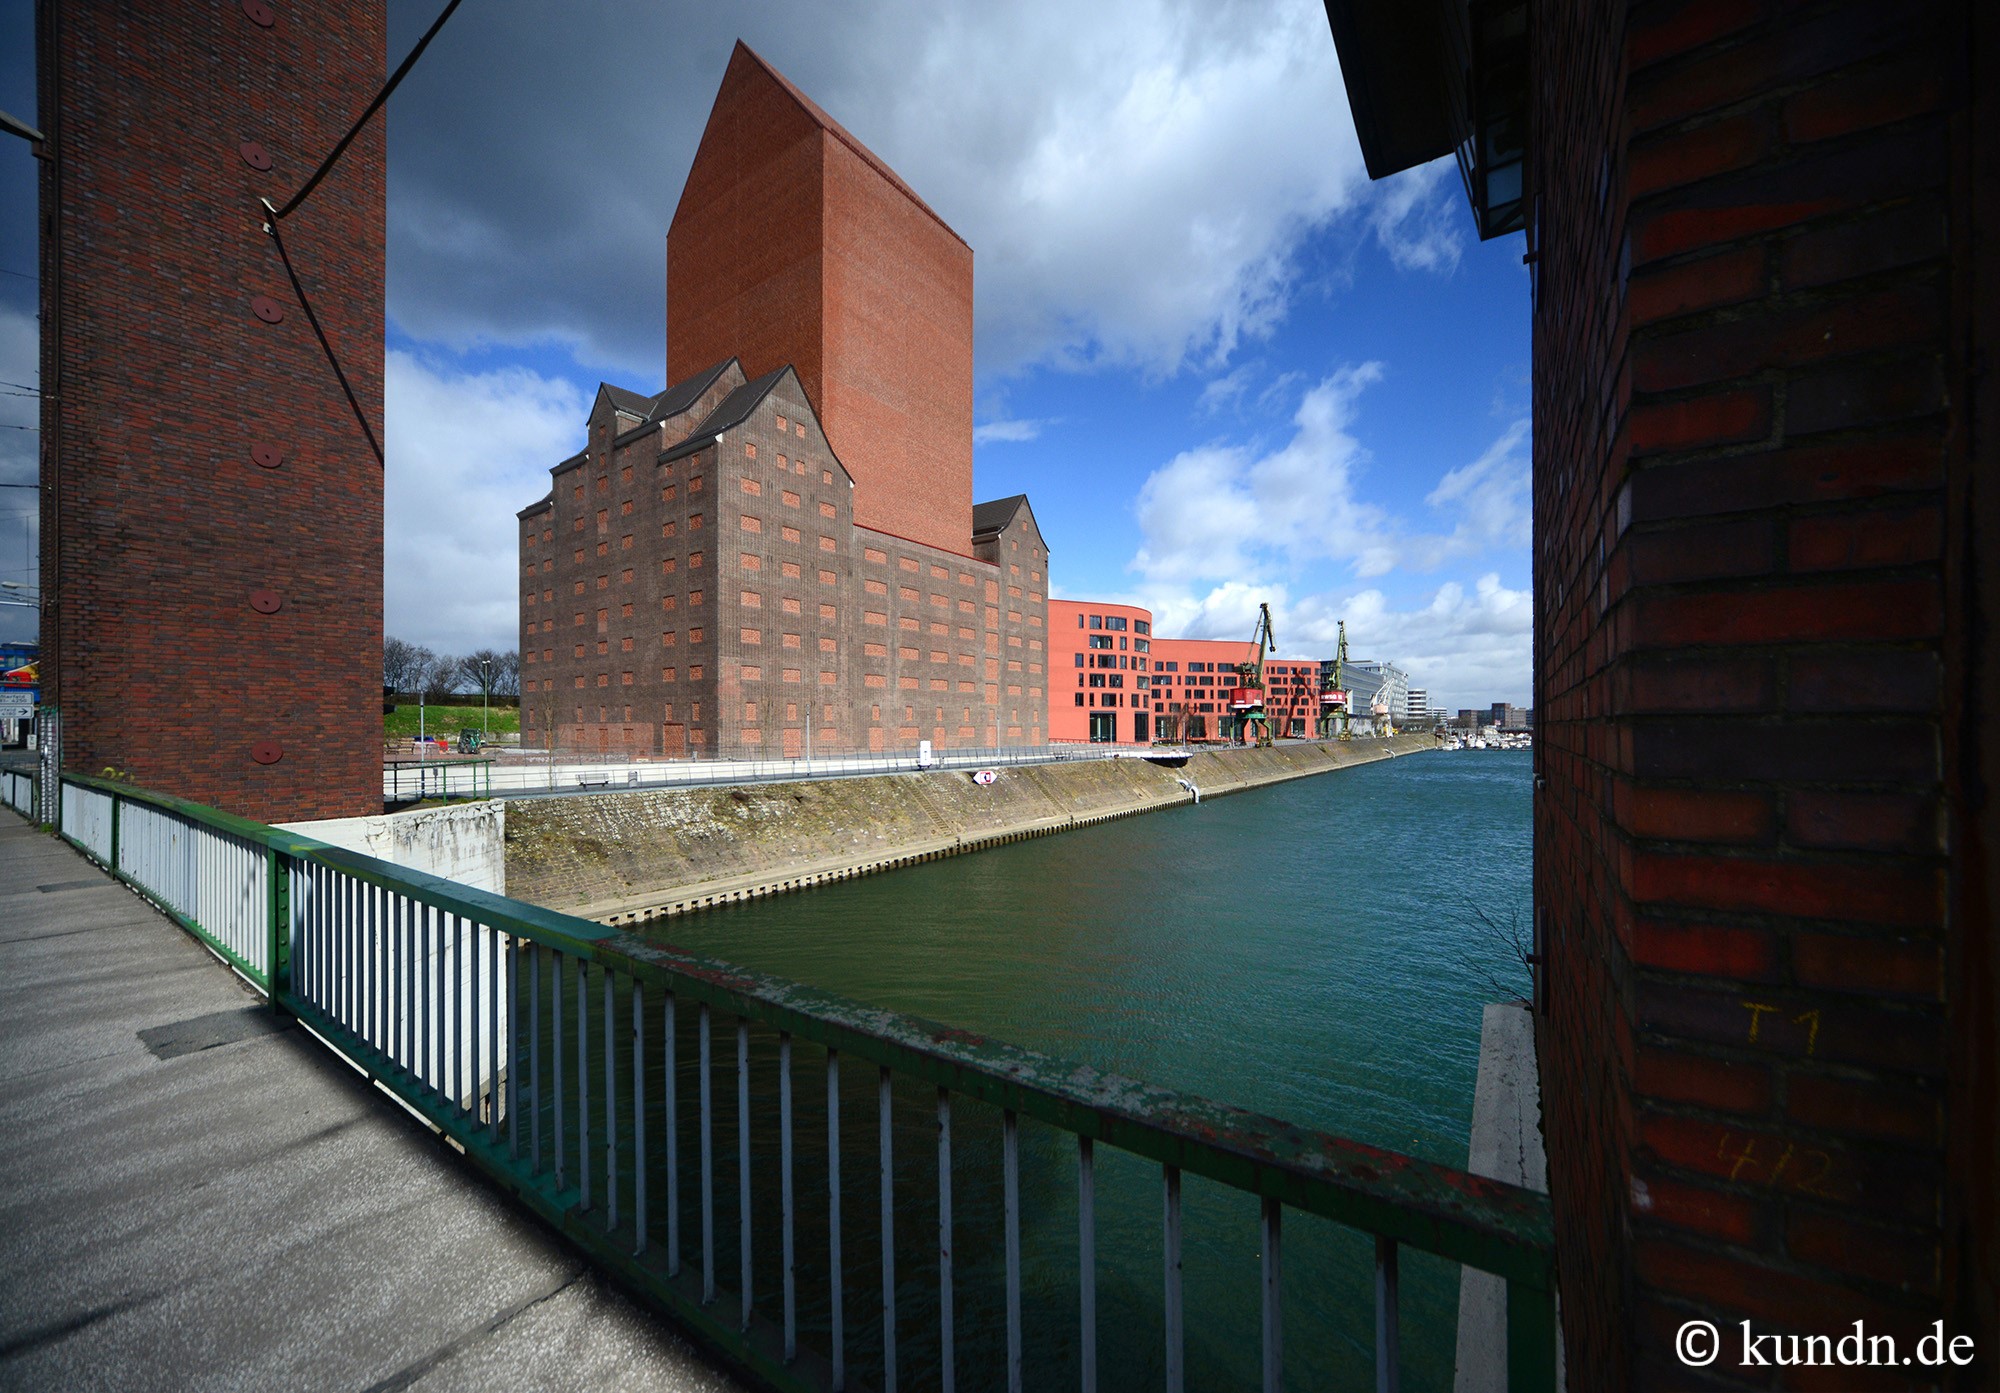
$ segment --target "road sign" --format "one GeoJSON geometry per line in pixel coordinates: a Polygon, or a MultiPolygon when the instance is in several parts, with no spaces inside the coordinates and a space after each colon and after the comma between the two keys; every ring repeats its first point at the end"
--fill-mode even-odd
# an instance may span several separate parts
{"type": "Polygon", "coordinates": [[[34,695],[29,691],[0,689],[0,720],[18,721],[32,719],[34,714],[34,695]]]}

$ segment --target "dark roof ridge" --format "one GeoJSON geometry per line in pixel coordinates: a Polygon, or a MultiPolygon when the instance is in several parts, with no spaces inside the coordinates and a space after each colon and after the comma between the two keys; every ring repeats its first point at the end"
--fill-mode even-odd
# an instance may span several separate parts
{"type": "Polygon", "coordinates": [[[621,446],[640,438],[667,421],[685,414],[730,366],[740,361],[732,356],[660,392],[648,400],[649,408],[639,424],[615,436],[612,443],[614,447],[621,446]]]}
{"type": "Polygon", "coordinates": [[[1028,497],[1024,492],[1002,498],[975,503],[972,512],[972,536],[976,538],[999,533],[1009,526],[1022,506],[1028,506],[1028,497]]]}
{"type": "Polygon", "coordinates": [[[629,414],[643,416],[652,399],[644,394],[600,380],[598,396],[603,397],[608,396],[615,407],[629,414]]]}
{"type": "Polygon", "coordinates": [[[683,441],[661,453],[660,460],[677,459],[696,452],[712,442],[713,438],[743,423],[784,376],[793,372],[791,365],[787,364],[734,390],[683,441]]]}

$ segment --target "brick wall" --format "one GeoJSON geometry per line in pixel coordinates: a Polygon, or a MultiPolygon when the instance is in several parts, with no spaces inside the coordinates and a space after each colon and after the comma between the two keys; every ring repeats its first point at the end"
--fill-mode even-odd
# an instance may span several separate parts
{"type": "Polygon", "coordinates": [[[859,524],[961,554],[972,505],[972,251],[889,168],[740,42],[730,60],[668,235],[668,380],[674,382],[734,354],[752,379],[790,364],[855,483],[854,512],[859,524]]]}
{"type": "MultiPolygon", "coordinates": [[[[170,8],[66,0],[40,5],[40,118],[53,158],[43,163],[44,688],[63,713],[65,767],[93,773],[115,766],[140,783],[268,821],[380,811],[381,473],[262,228],[258,197],[281,203],[300,186],[378,88],[385,74],[384,6],[279,1],[170,8]]],[[[377,120],[285,228],[288,247],[379,440],[382,431],[384,140],[377,120]]]]}
{"type": "Polygon", "coordinates": [[[1042,743],[1046,734],[1045,548],[1025,507],[978,559],[856,526],[852,485],[793,374],[782,376],[745,419],[690,452],[691,435],[744,379],[733,364],[686,411],[643,430],[603,392],[594,409],[586,451],[552,470],[552,498],[519,516],[524,728],[568,753],[789,758],[814,753],[912,749],[923,739],[942,749],[1042,743]]]}
{"type": "Polygon", "coordinates": [[[1550,1011],[1543,1025],[1544,1093],[1572,1387],[1687,1386],[1670,1341],[1683,1320],[1707,1317],[1731,1332],[1715,1381],[1766,1387],[1769,1371],[1733,1369],[1735,1321],[1773,1332],[1842,1333],[1855,1321],[1912,1342],[1952,1305],[1946,1236],[1956,1205],[1946,1186],[1947,974],[1988,925],[1954,910],[1947,856],[1963,815],[1943,761],[1967,734],[1951,687],[1968,654],[1946,579],[1947,501],[1968,421],[1952,380],[1954,278],[1969,269],[1952,202],[1963,180],[1966,11],[1950,5],[1903,10],[1853,1],[1794,5],[1539,6],[1535,114],[1541,208],[1535,334],[1538,781],[1536,882],[1550,1011]]]}

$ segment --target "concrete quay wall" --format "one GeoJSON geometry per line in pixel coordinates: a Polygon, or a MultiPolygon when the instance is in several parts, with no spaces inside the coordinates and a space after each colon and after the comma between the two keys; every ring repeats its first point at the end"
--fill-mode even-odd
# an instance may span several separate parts
{"type": "Polygon", "coordinates": [[[1428,749],[1433,738],[1424,734],[1340,742],[1287,743],[1269,750],[1234,749],[1197,753],[1180,769],[1138,758],[1003,768],[992,785],[977,785],[966,770],[718,788],[667,789],[518,801],[505,818],[507,894],[611,924],[627,924],[840,880],[1191,801],[1184,779],[1205,798],[1428,749]]]}

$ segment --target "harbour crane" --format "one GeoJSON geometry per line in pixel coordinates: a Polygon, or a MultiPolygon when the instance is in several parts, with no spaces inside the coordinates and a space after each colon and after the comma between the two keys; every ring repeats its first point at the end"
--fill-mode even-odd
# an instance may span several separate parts
{"type": "Polygon", "coordinates": [[[1323,680],[1321,693],[1320,738],[1334,736],[1343,741],[1350,739],[1349,723],[1349,706],[1351,694],[1344,686],[1344,670],[1347,658],[1347,643],[1343,619],[1338,625],[1336,656],[1330,685],[1323,680]]]}
{"type": "Polygon", "coordinates": [[[1238,685],[1231,690],[1228,704],[1232,728],[1232,737],[1250,743],[1255,728],[1254,744],[1268,748],[1273,742],[1269,719],[1265,705],[1264,657],[1267,651],[1275,652],[1276,645],[1268,603],[1263,603],[1252,639],[1253,653],[1251,660],[1237,665],[1238,685]]]}

